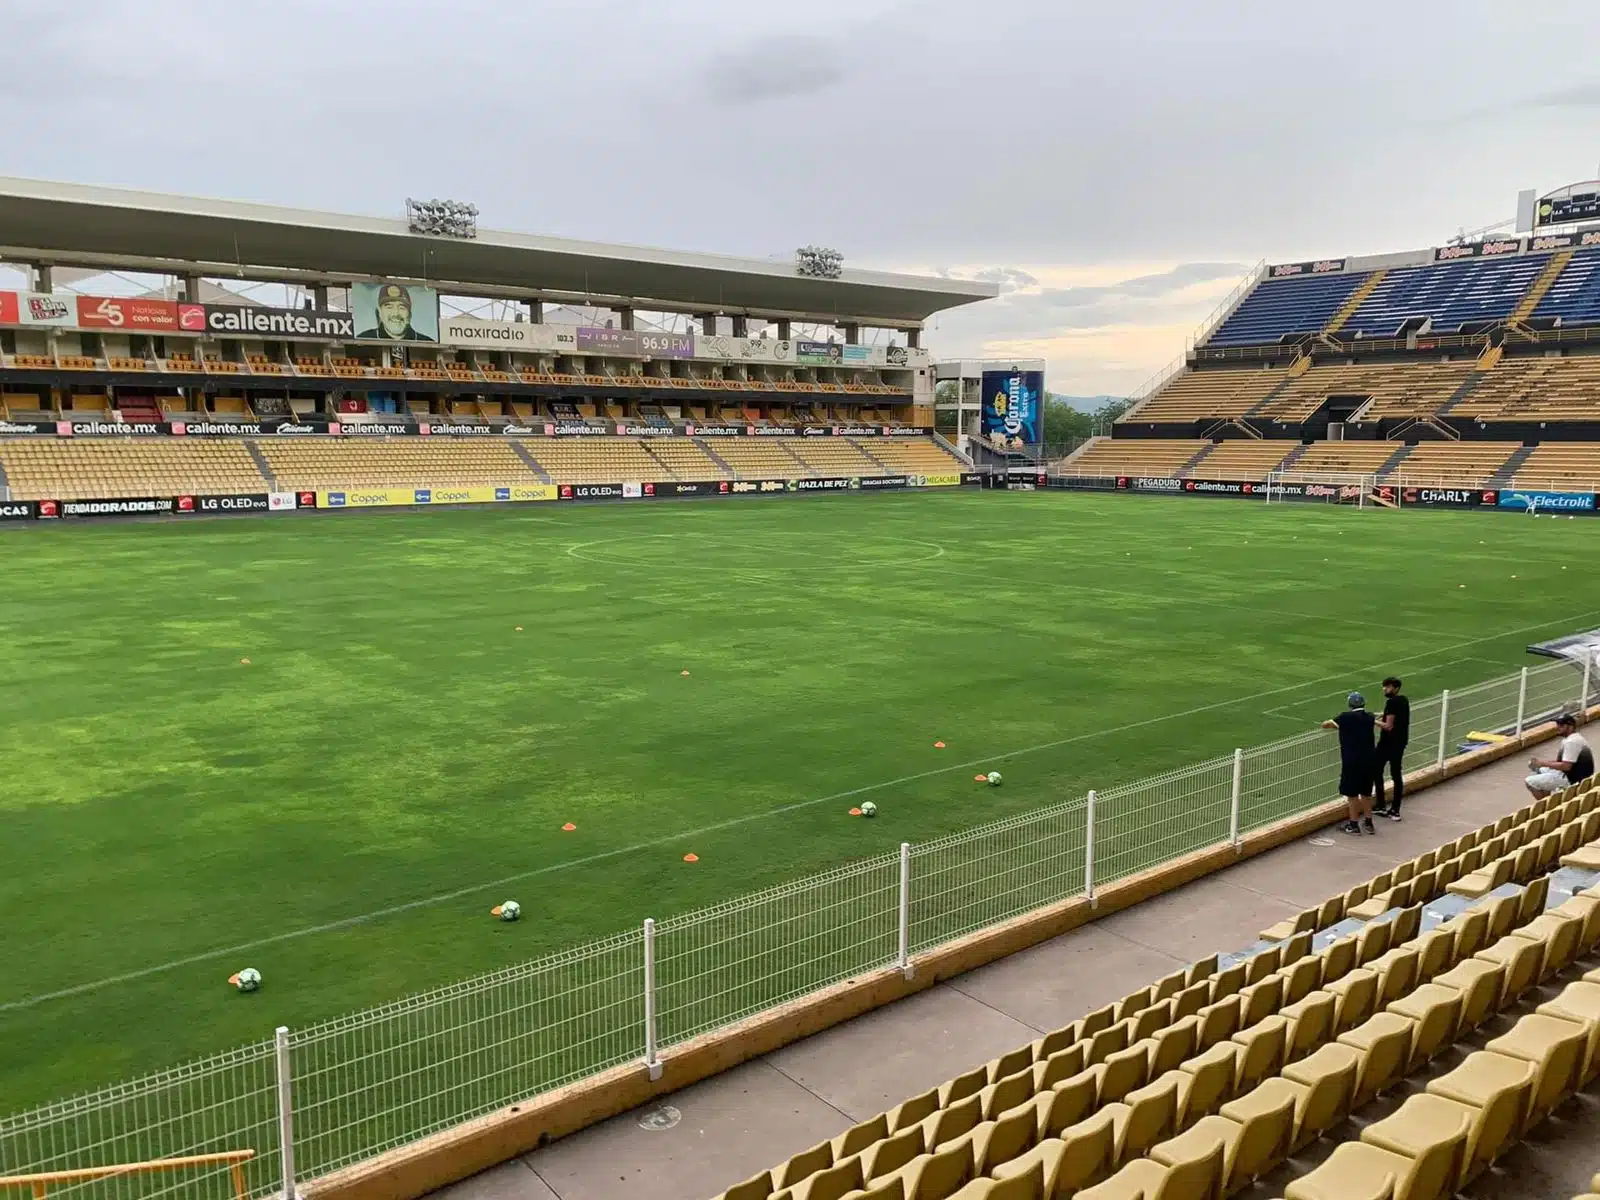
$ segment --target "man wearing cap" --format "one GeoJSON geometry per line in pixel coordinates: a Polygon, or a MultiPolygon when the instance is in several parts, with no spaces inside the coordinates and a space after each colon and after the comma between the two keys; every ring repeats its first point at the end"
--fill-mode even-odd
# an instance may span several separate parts
{"type": "Polygon", "coordinates": [[[1357,691],[1347,696],[1347,710],[1336,717],[1321,724],[1323,729],[1338,730],[1341,756],[1340,794],[1347,800],[1349,820],[1341,827],[1343,832],[1358,836],[1364,831],[1368,834],[1376,834],[1371,817],[1375,746],[1374,742],[1375,718],[1365,707],[1364,697],[1357,691]]]}
{"type": "Polygon", "coordinates": [[[1556,730],[1561,739],[1555,759],[1547,760],[1532,758],[1528,764],[1534,773],[1525,778],[1525,786],[1534,798],[1541,798],[1588,778],[1594,774],[1594,763],[1592,750],[1584,737],[1576,732],[1576,720],[1573,714],[1564,712],[1555,719],[1556,730]]]}
{"type": "Polygon", "coordinates": [[[435,339],[419,332],[412,325],[412,303],[409,290],[402,285],[391,283],[380,286],[375,299],[377,327],[358,333],[359,340],[434,341],[435,339]]]}

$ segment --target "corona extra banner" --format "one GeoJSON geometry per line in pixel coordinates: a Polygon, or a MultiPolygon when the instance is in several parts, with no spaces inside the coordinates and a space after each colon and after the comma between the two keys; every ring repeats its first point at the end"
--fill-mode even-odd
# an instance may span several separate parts
{"type": "Polygon", "coordinates": [[[1018,445],[1039,443],[1040,436],[1043,378],[1043,372],[1013,370],[1009,371],[985,371],[982,375],[981,433],[992,441],[1018,445]]]}

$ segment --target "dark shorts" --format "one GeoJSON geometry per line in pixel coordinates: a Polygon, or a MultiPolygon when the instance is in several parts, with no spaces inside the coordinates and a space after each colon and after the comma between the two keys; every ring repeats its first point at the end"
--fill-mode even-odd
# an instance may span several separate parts
{"type": "Polygon", "coordinates": [[[1361,767],[1346,765],[1342,767],[1339,786],[1340,795],[1346,797],[1363,797],[1373,795],[1373,782],[1371,766],[1361,767]]]}

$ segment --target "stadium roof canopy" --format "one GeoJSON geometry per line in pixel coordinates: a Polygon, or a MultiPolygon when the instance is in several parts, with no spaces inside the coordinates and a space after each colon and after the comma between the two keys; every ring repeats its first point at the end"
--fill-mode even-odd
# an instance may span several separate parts
{"type": "Polygon", "coordinates": [[[476,240],[414,235],[403,220],[333,214],[265,205],[13,178],[0,176],[0,260],[330,284],[380,277],[427,283],[451,294],[615,302],[664,311],[723,312],[915,326],[937,311],[993,297],[998,290],[990,283],[847,269],[839,280],[800,277],[791,263],[607,244],[480,229],[476,240]]]}

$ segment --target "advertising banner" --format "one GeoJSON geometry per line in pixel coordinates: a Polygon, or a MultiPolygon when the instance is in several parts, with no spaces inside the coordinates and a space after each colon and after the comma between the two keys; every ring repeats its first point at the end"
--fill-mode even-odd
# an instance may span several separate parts
{"type": "Polygon", "coordinates": [[[843,362],[848,365],[864,366],[869,365],[881,365],[884,360],[882,350],[878,347],[846,344],[843,348],[842,355],[843,362]]]}
{"type": "Polygon", "coordinates": [[[0,501],[0,521],[14,521],[34,519],[37,513],[37,506],[35,502],[29,501],[0,501]]]}
{"type": "Polygon", "coordinates": [[[364,282],[353,284],[349,292],[356,339],[387,342],[437,342],[439,338],[439,308],[437,292],[432,288],[389,282],[364,282]]]}
{"type": "Polygon", "coordinates": [[[798,363],[814,365],[839,365],[843,360],[844,347],[835,343],[802,340],[795,342],[795,359],[798,363]]]}
{"type": "Polygon", "coordinates": [[[1268,278],[1284,278],[1318,274],[1340,273],[1346,269],[1346,259],[1341,258],[1272,265],[1267,272],[1268,278]]]}
{"type": "Polygon", "coordinates": [[[813,478],[790,480],[788,486],[790,491],[803,492],[842,491],[858,486],[858,480],[846,477],[813,478]]]}
{"type": "Polygon", "coordinates": [[[1126,477],[1096,476],[1069,476],[1050,477],[1049,486],[1057,489],[1098,491],[1111,490],[1126,486],[1126,477]]]}
{"type": "Polygon", "coordinates": [[[1519,511],[1531,511],[1536,513],[1593,514],[1596,510],[1596,495],[1592,493],[1564,492],[1518,489],[1507,489],[1498,491],[1497,502],[1498,508],[1519,511]]]}
{"type": "Polygon", "coordinates": [[[594,327],[579,327],[576,331],[576,348],[578,352],[608,356],[662,358],[688,358],[693,356],[695,339],[693,334],[630,330],[594,327]]]}
{"type": "Polygon", "coordinates": [[[715,426],[701,426],[690,424],[685,427],[685,436],[696,437],[735,437],[744,435],[744,427],[740,426],[721,425],[715,426]]]}
{"type": "Polygon", "coordinates": [[[17,421],[0,419],[0,435],[30,436],[53,435],[57,432],[57,423],[53,421],[17,421]]]}
{"type": "Polygon", "coordinates": [[[418,434],[418,427],[406,421],[358,421],[356,422],[331,422],[327,427],[326,433],[341,436],[405,436],[418,434]]]}
{"type": "Polygon", "coordinates": [[[112,422],[95,420],[78,422],[66,421],[55,422],[54,429],[57,435],[66,437],[85,436],[153,436],[169,433],[169,426],[164,422],[112,422]]]}
{"type": "Polygon", "coordinates": [[[621,422],[615,424],[615,433],[620,436],[647,437],[666,437],[677,436],[679,431],[672,426],[641,425],[621,422]]]}
{"type": "Polygon", "coordinates": [[[744,430],[746,436],[756,437],[775,436],[802,436],[802,427],[794,425],[747,425],[744,430]]]}
{"type": "Polygon", "coordinates": [[[42,326],[47,327],[74,327],[77,323],[77,298],[71,295],[25,292],[20,293],[2,292],[0,296],[0,325],[42,326]]]}
{"type": "Polygon", "coordinates": [[[1521,239],[1495,239],[1476,243],[1441,247],[1435,248],[1434,257],[1435,262],[1444,262],[1470,258],[1495,257],[1519,253],[1523,247],[1521,239]]]}
{"type": "Polygon", "coordinates": [[[1183,491],[1183,481],[1170,478],[1117,476],[1115,487],[1119,490],[1129,490],[1145,492],[1180,493],[1183,491]]]}
{"type": "Polygon", "coordinates": [[[885,366],[905,368],[911,365],[913,353],[908,347],[892,345],[884,348],[884,362],[885,366]]]}
{"type": "Polygon", "coordinates": [[[958,486],[963,482],[962,475],[958,473],[923,475],[914,477],[915,486],[926,487],[949,487],[958,486]]]}
{"type": "Polygon", "coordinates": [[[52,515],[67,517],[130,516],[164,514],[174,511],[175,504],[173,498],[118,498],[92,500],[40,501],[40,516],[46,515],[43,507],[47,504],[58,507],[52,515]]]}
{"type": "MultiPolygon", "coordinates": [[[[353,489],[342,491],[320,491],[314,494],[315,506],[329,508],[362,508],[406,506],[507,503],[555,500],[557,490],[555,485],[473,486],[430,488],[353,489]]],[[[304,502],[306,493],[299,493],[299,507],[313,507],[304,502]]]]}
{"type": "Polygon", "coordinates": [[[174,499],[174,511],[181,514],[208,514],[238,512],[267,511],[270,506],[269,495],[264,494],[180,495],[174,499]]]}
{"type": "Polygon", "coordinates": [[[890,475],[886,476],[864,476],[859,478],[859,487],[863,490],[879,490],[905,488],[913,485],[910,477],[903,475],[890,475]]]}
{"type": "Polygon", "coordinates": [[[736,484],[729,481],[692,481],[650,482],[643,484],[643,493],[645,497],[668,498],[682,496],[729,495],[736,484]]]}
{"type": "Polygon", "coordinates": [[[623,484],[598,484],[558,485],[557,494],[560,500],[621,499],[625,494],[623,484]]]}
{"type": "Polygon", "coordinates": [[[297,494],[293,492],[273,492],[268,495],[268,505],[269,511],[276,512],[295,511],[297,507],[297,494]]]}
{"type": "Polygon", "coordinates": [[[547,422],[543,427],[546,436],[606,436],[610,431],[607,426],[591,425],[581,421],[565,421],[561,422],[547,422]]]}
{"type": "Polygon", "coordinates": [[[203,332],[204,310],[198,305],[182,305],[183,315],[180,324],[180,304],[171,301],[143,298],[103,298],[80,296],[76,298],[77,324],[80,328],[125,330],[129,332],[170,331],[203,332]]]}
{"type": "Polygon", "coordinates": [[[176,421],[170,423],[168,428],[171,436],[259,436],[266,431],[264,423],[243,421],[183,422],[176,421]]]}
{"type": "Polygon", "coordinates": [[[205,332],[217,336],[239,336],[296,339],[349,340],[355,337],[354,316],[350,313],[329,310],[293,309],[243,305],[218,305],[208,304],[203,306],[205,332]]]}
{"type": "Polygon", "coordinates": [[[758,362],[794,362],[794,343],[786,339],[745,338],[728,336],[696,334],[693,338],[693,355],[698,358],[758,362]]]}
{"type": "Polygon", "coordinates": [[[416,427],[418,435],[450,438],[459,437],[498,436],[499,431],[493,426],[485,422],[473,423],[453,423],[435,424],[423,422],[416,427]]]}
{"type": "Polygon", "coordinates": [[[1015,444],[1034,444],[1040,441],[1043,372],[1007,371],[985,371],[982,375],[981,433],[988,439],[1015,444]]]}
{"type": "Polygon", "coordinates": [[[576,347],[576,327],[568,325],[550,325],[528,322],[492,321],[461,317],[441,319],[441,340],[448,344],[466,347],[513,351],[571,353],[576,347]]]}
{"type": "Polygon", "coordinates": [[[785,492],[788,488],[788,481],[772,479],[764,480],[741,480],[729,482],[728,489],[730,494],[739,495],[773,494],[785,492]]]}
{"type": "Polygon", "coordinates": [[[1405,506],[1472,508],[1483,506],[1496,507],[1498,502],[1497,490],[1396,487],[1386,485],[1376,488],[1380,499],[1395,500],[1405,506]]]}

